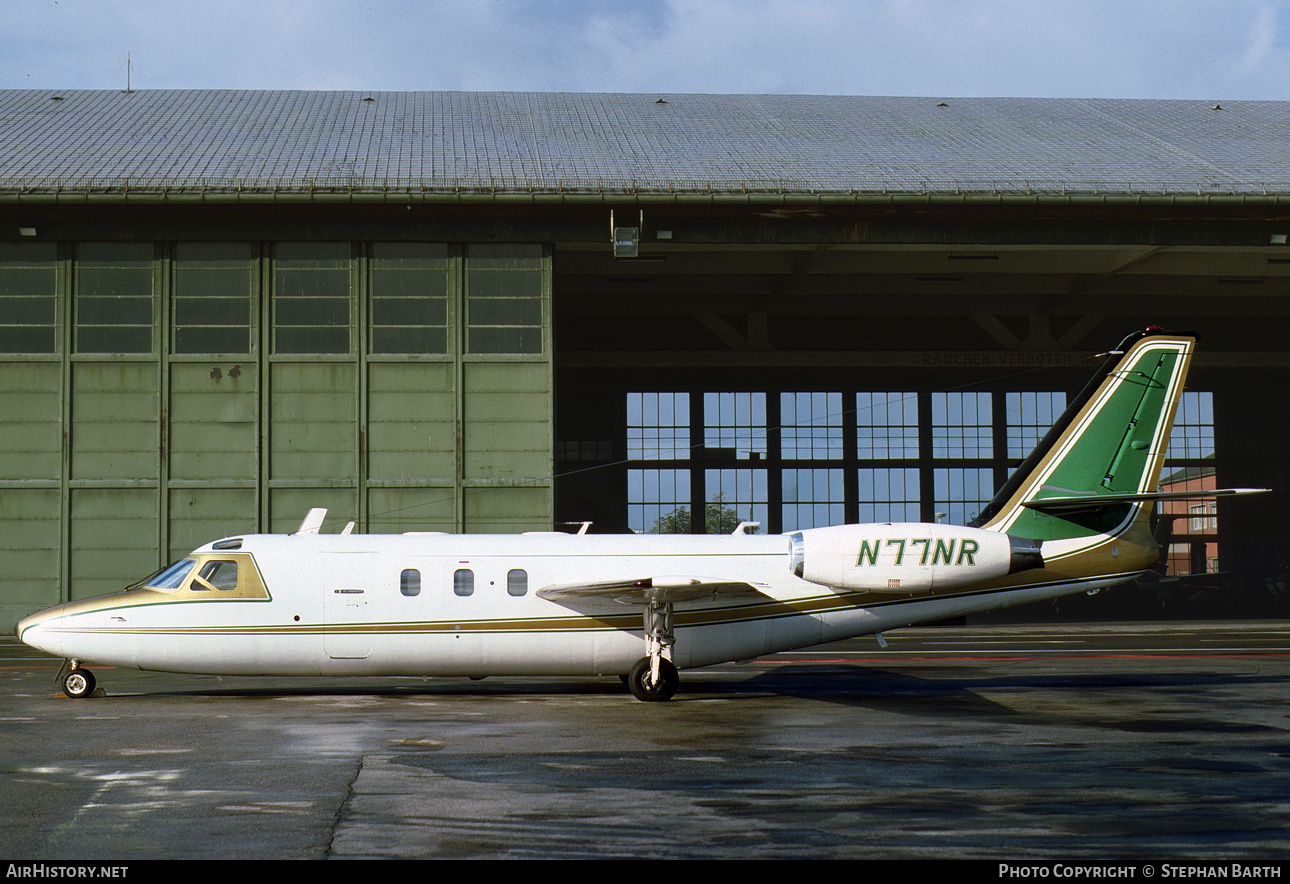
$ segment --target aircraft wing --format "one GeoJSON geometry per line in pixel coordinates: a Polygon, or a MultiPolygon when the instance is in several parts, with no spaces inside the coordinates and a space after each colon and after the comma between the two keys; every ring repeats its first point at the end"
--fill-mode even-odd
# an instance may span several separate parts
{"type": "Polygon", "coordinates": [[[678,602],[734,598],[768,597],[764,585],[706,577],[678,576],[662,576],[629,580],[545,586],[535,592],[539,597],[561,603],[576,601],[598,601],[637,606],[651,602],[678,602]]]}

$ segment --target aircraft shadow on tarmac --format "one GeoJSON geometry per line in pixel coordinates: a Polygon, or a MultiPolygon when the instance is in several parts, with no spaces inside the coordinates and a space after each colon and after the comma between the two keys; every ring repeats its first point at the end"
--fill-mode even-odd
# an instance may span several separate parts
{"type": "MultiPolygon", "coordinates": [[[[1019,720],[1028,716],[982,695],[995,692],[1037,691],[1084,697],[1110,691],[1200,691],[1215,687],[1237,690],[1258,685],[1290,685],[1290,676],[1275,674],[1235,675],[1203,672],[1038,674],[1021,672],[1011,674],[915,675],[907,672],[871,667],[787,665],[732,679],[728,670],[690,670],[675,702],[708,702],[752,697],[811,700],[917,715],[941,717],[954,713],[1019,720]]],[[[438,697],[519,698],[621,696],[626,703],[631,698],[618,679],[598,678],[505,677],[474,680],[462,678],[319,680],[305,679],[296,684],[256,677],[193,676],[201,682],[189,688],[150,690],[146,684],[132,684],[129,691],[110,695],[113,699],[182,698],[295,698],[356,697],[389,698],[438,697]]],[[[1252,726],[1235,723],[1193,721],[1184,729],[1249,731],[1252,726]]],[[[1145,721],[1140,729],[1178,730],[1181,723],[1174,719],[1154,725],[1145,721]]]]}

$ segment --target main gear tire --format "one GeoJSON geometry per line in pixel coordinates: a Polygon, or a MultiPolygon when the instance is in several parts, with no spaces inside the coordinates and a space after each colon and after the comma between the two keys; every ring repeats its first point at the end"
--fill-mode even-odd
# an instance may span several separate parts
{"type": "Polygon", "coordinates": [[[679,673],[675,666],[666,659],[660,660],[658,684],[650,685],[651,661],[650,657],[644,657],[633,665],[626,679],[628,688],[637,699],[646,702],[665,701],[671,699],[679,688],[679,673]]]}

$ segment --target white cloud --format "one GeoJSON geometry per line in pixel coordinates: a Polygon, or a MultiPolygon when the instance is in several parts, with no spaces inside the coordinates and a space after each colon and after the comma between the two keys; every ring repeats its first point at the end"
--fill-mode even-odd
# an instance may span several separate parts
{"type": "Polygon", "coordinates": [[[1290,55],[1278,39],[1288,0],[850,0],[667,0],[544,2],[540,0],[227,0],[217,3],[144,0],[0,0],[6,24],[0,36],[0,88],[124,88],[126,51],[132,53],[135,88],[459,89],[678,92],[783,92],[875,94],[1236,98],[1284,98],[1290,55]]]}

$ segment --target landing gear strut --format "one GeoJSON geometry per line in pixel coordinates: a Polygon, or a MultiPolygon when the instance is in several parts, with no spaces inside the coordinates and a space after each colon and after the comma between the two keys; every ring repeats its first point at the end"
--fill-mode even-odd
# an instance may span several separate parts
{"type": "Polygon", "coordinates": [[[661,602],[650,599],[644,610],[644,631],[647,642],[648,656],[642,658],[634,664],[626,678],[627,687],[637,699],[644,701],[664,701],[673,697],[679,686],[679,674],[674,664],[664,655],[669,653],[674,640],[673,629],[673,611],[671,602],[661,602]]]}

